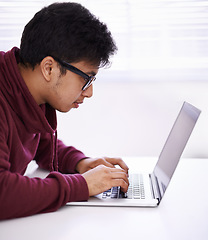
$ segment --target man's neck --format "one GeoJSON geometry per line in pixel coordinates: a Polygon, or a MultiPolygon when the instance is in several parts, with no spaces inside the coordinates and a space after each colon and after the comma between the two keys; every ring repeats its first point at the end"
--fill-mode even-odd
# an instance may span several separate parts
{"type": "Polygon", "coordinates": [[[42,77],[39,70],[39,68],[37,65],[33,70],[31,67],[27,67],[22,64],[19,63],[18,66],[20,73],[23,79],[31,94],[35,100],[38,105],[40,105],[44,103],[44,102],[41,98],[41,79],[42,77]]]}

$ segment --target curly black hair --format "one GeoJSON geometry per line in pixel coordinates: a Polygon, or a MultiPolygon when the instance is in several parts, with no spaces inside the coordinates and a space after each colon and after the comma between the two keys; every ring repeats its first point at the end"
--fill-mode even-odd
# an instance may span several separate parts
{"type": "Polygon", "coordinates": [[[78,62],[82,60],[86,60],[101,67],[108,65],[110,56],[114,54],[118,50],[111,34],[106,25],[97,18],[87,9],[80,4],[68,2],[63,3],[55,3],[45,7],[35,14],[35,15],[25,27],[22,35],[20,49],[20,62],[27,66],[35,67],[38,64],[47,56],[53,56],[59,59],[64,60],[70,63],[74,62],[78,62]]]}

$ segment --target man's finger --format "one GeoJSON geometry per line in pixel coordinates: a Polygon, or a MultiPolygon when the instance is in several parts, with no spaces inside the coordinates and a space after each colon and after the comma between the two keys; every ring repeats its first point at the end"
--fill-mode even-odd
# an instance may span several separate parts
{"type": "Polygon", "coordinates": [[[124,161],[120,158],[111,158],[105,157],[106,161],[110,163],[115,166],[116,165],[118,165],[128,173],[129,168],[128,167],[124,161]]]}

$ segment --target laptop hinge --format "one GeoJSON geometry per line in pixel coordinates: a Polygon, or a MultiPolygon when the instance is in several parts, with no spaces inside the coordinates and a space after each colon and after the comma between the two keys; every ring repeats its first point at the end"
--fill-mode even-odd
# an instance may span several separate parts
{"type": "Polygon", "coordinates": [[[152,174],[148,175],[150,176],[150,180],[152,188],[152,190],[153,198],[158,199],[158,204],[160,203],[161,199],[161,195],[159,187],[158,181],[153,172],[152,174]]]}

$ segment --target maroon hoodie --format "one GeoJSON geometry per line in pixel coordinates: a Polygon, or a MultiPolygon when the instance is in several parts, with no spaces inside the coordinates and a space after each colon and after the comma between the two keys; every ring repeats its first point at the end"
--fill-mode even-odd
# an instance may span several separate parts
{"type": "Polygon", "coordinates": [[[75,168],[78,161],[86,157],[84,154],[73,147],[66,147],[56,136],[56,112],[52,107],[46,104],[40,106],[35,102],[19,72],[17,62],[19,49],[14,48],[10,51],[5,53],[0,51],[0,219],[4,219],[27,216],[39,213],[50,212],[56,210],[70,201],[79,201],[88,200],[89,194],[87,184],[84,178],[80,174],[76,174],[75,168]],[[34,158],[39,166],[52,172],[44,179],[34,178],[27,178],[24,174],[28,164],[34,158]]]}

